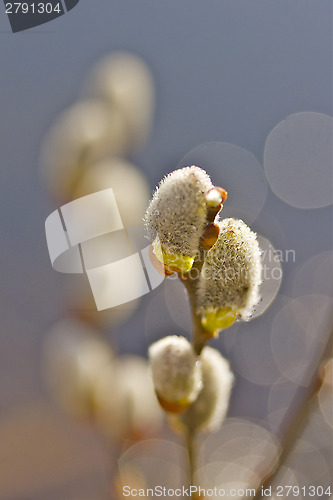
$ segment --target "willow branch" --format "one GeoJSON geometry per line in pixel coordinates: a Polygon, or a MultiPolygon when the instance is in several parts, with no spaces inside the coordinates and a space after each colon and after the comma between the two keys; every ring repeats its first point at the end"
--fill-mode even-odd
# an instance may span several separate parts
{"type": "MultiPolygon", "coordinates": [[[[299,437],[305,429],[308,422],[309,418],[317,403],[317,397],[322,384],[322,376],[321,369],[323,364],[328,358],[332,356],[333,338],[333,331],[332,329],[321,355],[316,369],[307,388],[306,394],[303,399],[296,408],[292,407],[291,412],[292,415],[285,432],[280,441],[282,450],[277,463],[265,476],[262,483],[257,489],[253,500],[258,500],[262,498],[262,488],[265,489],[272,485],[280,472],[281,467],[285,464],[294,448],[299,437]]],[[[287,415],[285,421],[289,421],[289,415],[287,415]]]]}
{"type": "Polygon", "coordinates": [[[194,477],[196,466],[196,461],[195,440],[195,432],[191,429],[187,429],[186,436],[186,446],[188,454],[189,464],[189,487],[193,486],[194,484],[194,477]]]}
{"type": "Polygon", "coordinates": [[[209,208],[207,215],[207,224],[200,241],[195,259],[191,270],[188,276],[184,276],[177,274],[180,280],[186,288],[188,295],[190,304],[193,332],[193,348],[198,356],[210,338],[207,334],[202,326],[201,319],[201,315],[197,313],[197,288],[198,280],[202,270],[208,250],[215,242],[218,236],[219,229],[214,223],[215,218],[221,207],[214,208],[209,208]]]}
{"type": "MultiPolygon", "coordinates": [[[[190,277],[186,278],[181,276],[179,276],[180,281],[182,282],[186,289],[188,296],[190,304],[192,322],[193,336],[193,348],[197,355],[200,355],[201,352],[208,340],[208,338],[202,326],[201,321],[201,316],[197,312],[197,279],[194,277],[190,277]]],[[[193,274],[193,269],[198,278],[199,277],[204,261],[204,257],[202,253],[206,253],[204,249],[203,252],[200,251],[200,257],[194,261],[191,274],[193,274]]]]}

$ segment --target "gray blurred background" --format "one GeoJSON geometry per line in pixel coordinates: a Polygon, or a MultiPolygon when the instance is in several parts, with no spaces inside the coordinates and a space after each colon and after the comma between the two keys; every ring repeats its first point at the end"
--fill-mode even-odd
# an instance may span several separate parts
{"type": "MultiPolygon", "coordinates": [[[[133,161],[147,175],[152,190],[163,175],[176,168],[189,151],[205,142],[227,142],[248,150],[262,165],[265,142],[272,129],[289,115],[305,111],[332,115],[332,4],[330,0],[168,0],[155,2],[146,0],[81,0],[75,9],[50,23],[18,34],[11,33],[4,6],[0,4],[0,181],[1,267],[0,393],[0,463],[7,463],[2,479],[0,470],[0,498],[4,500],[65,500],[102,498],[108,464],[98,438],[93,432],[71,422],[54,407],[42,380],[40,368],[41,346],[48,329],[64,314],[64,291],[73,277],[56,273],[50,263],[44,233],[44,220],[57,206],[47,195],[39,176],[39,158],[42,139],[57,115],[78,97],[84,79],[98,59],[114,50],[128,50],[142,57],[152,70],[156,86],[155,122],[149,141],[133,161]],[[65,456],[71,467],[62,465],[65,456]]],[[[248,418],[270,426],[270,412],[288,408],[284,398],[271,406],[273,385],[279,382],[286,395],[297,389],[297,377],[283,375],[287,334],[283,331],[280,343],[271,327],[283,307],[299,296],[311,295],[313,299],[301,299],[307,311],[317,313],[322,305],[330,307],[329,263],[331,259],[332,217],[330,206],[314,209],[300,209],[286,204],[269,189],[261,211],[251,226],[283,252],[293,248],[296,261],[282,262],[283,276],[279,296],[265,314],[247,325],[236,326],[214,343],[231,361],[237,379],[230,410],[231,417],[248,418]],[[246,356],[251,356],[255,372],[243,367],[246,356]]],[[[167,311],[164,284],[143,299],[134,315],[114,331],[121,352],[146,354],[148,343],[168,334],[189,334],[186,308],[178,312],[179,322],[167,311]]],[[[218,166],[203,165],[217,185],[223,186],[223,168],[218,166]]],[[[315,324],[319,329],[318,336],[326,334],[326,309],[315,324]]],[[[331,468],[328,449],[315,444],[326,459],[326,468],[331,468]]],[[[316,349],[307,351],[310,374],[316,349]]],[[[318,485],[321,480],[320,474],[312,479],[318,485]]],[[[237,173],[237,182],[242,183],[243,176],[237,173]]]]}

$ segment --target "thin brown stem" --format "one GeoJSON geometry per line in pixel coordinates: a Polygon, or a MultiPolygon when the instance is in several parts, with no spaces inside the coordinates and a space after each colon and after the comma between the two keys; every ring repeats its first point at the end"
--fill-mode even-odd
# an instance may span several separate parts
{"type": "MultiPolygon", "coordinates": [[[[201,322],[201,316],[197,312],[197,289],[198,281],[208,250],[201,240],[200,241],[197,255],[195,259],[189,276],[184,276],[177,274],[180,280],[186,288],[189,299],[191,312],[193,333],[192,340],[193,349],[198,356],[200,355],[202,350],[210,338],[205,331],[201,322]]],[[[189,466],[189,487],[194,486],[194,478],[196,467],[196,451],[195,447],[196,435],[195,430],[187,427],[186,434],[186,445],[188,454],[189,466]]],[[[208,209],[207,225],[206,229],[212,226],[216,215],[219,210],[215,208],[208,209]]],[[[219,235],[215,225],[215,231],[209,231],[214,234],[205,235],[214,240],[219,235]]],[[[191,498],[194,500],[198,498],[195,492],[192,492],[191,498]]]]}
{"type": "MultiPolygon", "coordinates": [[[[197,290],[198,280],[202,270],[208,250],[211,248],[218,238],[219,230],[218,226],[214,222],[216,216],[221,209],[222,205],[219,205],[215,207],[207,207],[207,222],[201,237],[198,247],[196,256],[194,260],[193,265],[189,274],[184,276],[179,273],[178,276],[180,280],[184,285],[187,291],[189,299],[191,311],[193,330],[193,339],[192,341],[193,347],[197,355],[200,355],[203,348],[210,338],[202,327],[200,314],[197,313],[197,290]]],[[[223,188],[215,187],[223,194],[222,199],[224,203],[227,198],[227,193],[223,188]]]]}
{"type": "MultiPolygon", "coordinates": [[[[194,486],[194,477],[196,466],[196,461],[195,438],[195,433],[192,429],[187,429],[186,436],[186,446],[188,454],[189,466],[189,487],[194,486]]],[[[195,493],[192,493],[192,499],[195,499],[195,493]]]]}
{"type": "MultiPolygon", "coordinates": [[[[285,432],[280,441],[282,450],[277,463],[273,469],[269,470],[263,479],[263,481],[257,489],[255,494],[252,500],[258,500],[262,498],[262,490],[271,486],[274,482],[281,468],[286,462],[294,448],[299,437],[305,429],[311,414],[317,404],[317,397],[322,384],[322,378],[321,369],[323,364],[328,358],[332,356],[333,338],[333,329],[329,336],[326,344],[320,357],[317,368],[315,371],[307,388],[306,394],[303,399],[296,408],[292,405],[291,412],[292,416],[285,432]]],[[[286,420],[289,420],[289,415],[287,415],[286,420]]]]}
{"type": "Polygon", "coordinates": [[[188,277],[179,275],[180,280],[186,288],[189,299],[191,312],[192,321],[193,337],[192,339],[193,347],[198,356],[210,338],[202,327],[201,319],[201,315],[197,313],[197,289],[198,281],[205,259],[208,250],[200,243],[197,256],[194,262],[190,273],[188,277]]]}
{"type": "Polygon", "coordinates": [[[203,327],[202,327],[200,314],[197,314],[196,309],[197,309],[196,300],[196,284],[194,280],[189,278],[188,279],[184,279],[180,277],[181,282],[183,283],[187,291],[189,299],[191,312],[192,322],[192,335],[193,333],[192,341],[194,350],[198,356],[201,352],[208,340],[208,338],[204,331],[203,327]]]}
{"type": "MultiPolygon", "coordinates": [[[[189,298],[191,312],[193,333],[192,342],[194,350],[199,357],[203,348],[208,340],[201,323],[201,318],[199,314],[197,314],[197,279],[190,277],[186,278],[179,275],[179,278],[185,287],[189,298]]],[[[189,486],[194,486],[194,478],[196,467],[195,430],[187,427],[186,434],[186,445],[188,454],[189,466],[189,486]]],[[[196,278],[198,278],[202,269],[207,251],[201,244],[200,246],[198,256],[195,260],[192,269],[196,270],[196,278]]],[[[191,498],[195,500],[197,497],[195,492],[192,492],[191,498]]]]}

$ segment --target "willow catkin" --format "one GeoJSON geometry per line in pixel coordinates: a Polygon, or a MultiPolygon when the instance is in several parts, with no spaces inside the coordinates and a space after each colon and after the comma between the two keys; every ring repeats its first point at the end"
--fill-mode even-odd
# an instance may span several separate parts
{"type": "Polygon", "coordinates": [[[198,312],[202,314],[204,326],[210,331],[230,326],[237,316],[245,320],[249,319],[254,307],[260,301],[259,288],[261,281],[261,253],[256,235],[243,221],[230,218],[222,220],[218,224],[220,230],[218,238],[213,247],[208,251],[199,281],[197,295],[198,312]]]}
{"type": "Polygon", "coordinates": [[[220,193],[211,193],[214,188],[210,178],[206,172],[197,166],[189,166],[172,172],[162,179],[155,191],[145,215],[145,224],[148,231],[148,236],[153,243],[155,255],[167,265],[179,265],[182,272],[190,269],[198,249],[200,239],[207,223],[208,210],[213,204],[219,205],[222,199],[220,193]]]}
{"type": "Polygon", "coordinates": [[[168,411],[177,413],[184,410],[196,399],[202,386],[201,373],[201,367],[191,345],[188,340],[180,336],[172,335],[174,336],[168,336],[152,344],[149,349],[149,359],[155,390],[162,407],[168,411]]]}
{"type": "Polygon", "coordinates": [[[229,362],[222,356],[218,350],[210,347],[205,347],[200,355],[202,369],[203,387],[194,403],[190,406],[188,410],[179,417],[179,422],[192,431],[199,430],[207,432],[215,432],[220,428],[225,418],[228,409],[231,391],[234,381],[234,377],[230,369],[229,362]]]}

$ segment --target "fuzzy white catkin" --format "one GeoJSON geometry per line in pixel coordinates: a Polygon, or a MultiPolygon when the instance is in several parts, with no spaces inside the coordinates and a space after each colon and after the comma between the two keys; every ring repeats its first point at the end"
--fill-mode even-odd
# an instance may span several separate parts
{"type": "Polygon", "coordinates": [[[125,227],[137,225],[142,225],[142,219],[144,215],[149,197],[149,190],[148,183],[143,173],[137,168],[126,160],[118,157],[114,157],[109,159],[98,162],[87,167],[83,173],[80,180],[77,184],[74,194],[76,198],[109,188],[113,189],[115,197],[122,221],[125,227]]]}
{"type": "Polygon", "coordinates": [[[196,356],[191,345],[188,340],[180,336],[172,335],[174,336],[168,336],[152,344],[149,349],[149,357],[152,375],[155,389],[159,397],[168,402],[173,403],[190,403],[194,401],[202,387],[201,372],[201,368],[196,356]]]}
{"type": "Polygon", "coordinates": [[[162,179],[153,196],[145,215],[145,224],[151,241],[158,237],[163,249],[170,254],[178,254],[193,257],[198,249],[199,241],[207,221],[207,206],[205,195],[213,186],[210,178],[206,172],[197,166],[189,166],[172,172],[162,179]]]}
{"type": "Polygon", "coordinates": [[[205,313],[227,308],[235,309],[238,315],[247,320],[251,315],[253,308],[260,300],[259,291],[262,267],[261,260],[261,253],[256,235],[242,220],[229,218],[223,220],[218,223],[220,230],[217,241],[213,247],[208,251],[199,281],[197,302],[199,312],[205,313]]]}
{"type": "Polygon", "coordinates": [[[101,60],[93,70],[90,77],[85,87],[88,94],[103,100],[109,106],[113,109],[119,110],[127,125],[129,137],[131,141],[131,152],[136,148],[142,146],[150,133],[153,121],[155,93],[153,76],[149,68],[143,60],[134,54],[122,51],[115,51],[101,60]]]}
{"type": "Polygon", "coordinates": [[[47,187],[52,194],[61,197],[72,199],[72,187],[83,173],[84,167],[109,156],[121,156],[127,153],[128,147],[128,138],[124,119],[118,110],[109,108],[100,100],[87,100],[75,104],[62,113],[56,120],[53,126],[44,139],[41,154],[41,173],[47,187]]]}
{"type": "Polygon", "coordinates": [[[138,356],[125,356],[119,358],[102,373],[95,388],[95,409],[97,425],[106,436],[120,440],[129,435],[140,436],[152,435],[157,432],[162,423],[163,414],[156,398],[149,368],[146,360],[138,356]]]}
{"type": "Polygon", "coordinates": [[[234,381],[234,377],[230,369],[229,362],[222,356],[218,350],[210,347],[205,347],[201,354],[201,359],[203,382],[203,387],[196,400],[185,413],[178,417],[183,424],[188,428],[194,430],[200,430],[208,432],[216,432],[222,424],[225,418],[228,409],[231,391],[234,381]]]}
{"type": "Polygon", "coordinates": [[[98,331],[74,319],[66,319],[53,326],[46,338],[43,348],[43,375],[47,385],[51,390],[55,398],[65,411],[77,417],[90,417],[92,413],[92,397],[95,385],[101,373],[108,367],[113,364],[113,354],[108,345],[98,338],[98,331]]]}

